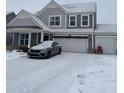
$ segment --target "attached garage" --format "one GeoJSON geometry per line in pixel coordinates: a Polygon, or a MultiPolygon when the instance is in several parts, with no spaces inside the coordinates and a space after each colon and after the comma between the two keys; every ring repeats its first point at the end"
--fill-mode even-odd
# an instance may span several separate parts
{"type": "Polygon", "coordinates": [[[117,46],[116,48],[117,43],[117,39],[116,38],[118,37],[114,36],[95,36],[95,46],[97,49],[97,46],[102,46],[103,50],[103,53],[106,54],[116,54],[116,52],[117,46]]]}
{"type": "Polygon", "coordinates": [[[88,48],[88,39],[86,38],[54,38],[54,41],[60,42],[59,43],[62,47],[62,51],[67,52],[82,52],[86,53],[88,48]]]}
{"type": "Polygon", "coordinates": [[[97,46],[101,46],[103,49],[103,54],[117,54],[117,25],[115,24],[98,24],[96,29],[95,30],[95,42],[94,40],[95,44],[95,48],[97,48],[97,46]]]}

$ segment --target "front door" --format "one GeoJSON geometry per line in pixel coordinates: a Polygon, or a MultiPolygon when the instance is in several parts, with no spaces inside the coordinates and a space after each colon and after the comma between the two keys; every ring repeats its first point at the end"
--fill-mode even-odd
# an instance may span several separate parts
{"type": "Polygon", "coordinates": [[[44,41],[48,41],[49,39],[49,34],[48,33],[44,33],[44,41]]]}

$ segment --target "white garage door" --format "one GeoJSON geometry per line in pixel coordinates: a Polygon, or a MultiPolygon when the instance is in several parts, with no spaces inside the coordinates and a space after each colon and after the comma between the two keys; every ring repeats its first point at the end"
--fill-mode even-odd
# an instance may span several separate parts
{"type": "Polygon", "coordinates": [[[108,54],[116,54],[116,36],[96,36],[95,39],[95,45],[96,47],[100,45],[100,47],[101,45],[103,49],[103,53],[108,54]]]}
{"type": "Polygon", "coordinates": [[[62,51],[69,52],[87,52],[87,46],[88,44],[87,39],[73,38],[54,38],[54,41],[60,42],[59,43],[62,47],[62,51]]]}

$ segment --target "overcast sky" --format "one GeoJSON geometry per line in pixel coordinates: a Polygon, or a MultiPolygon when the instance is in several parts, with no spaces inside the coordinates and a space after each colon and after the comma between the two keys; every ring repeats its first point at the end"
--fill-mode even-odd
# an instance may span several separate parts
{"type": "MultiPolygon", "coordinates": [[[[97,22],[100,24],[116,24],[117,20],[117,1],[115,0],[54,0],[59,4],[65,4],[76,3],[91,2],[92,2],[96,1],[97,3],[97,22]]],[[[35,13],[40,10],[52,0],[6,0],[7,13],[8,12],[14,11],[16,14],[22,9],[24,9],[32,13],[35,13]]]]}

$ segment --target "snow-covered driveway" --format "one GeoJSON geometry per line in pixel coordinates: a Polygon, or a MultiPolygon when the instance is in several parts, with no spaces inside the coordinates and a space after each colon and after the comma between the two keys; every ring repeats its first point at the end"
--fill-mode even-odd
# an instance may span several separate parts
{"type": "Polygon", "coordinates": [[[64,52],[60,55],[59,55],[52,57],[49,59],[30,59],[25,56],[18,58],[17,58],[11,60],[7,60],[7,93],[91,93],[91,92],[94,93],[116,93],[116,56],[114,55],[95,55],[91,54],[73,53],[68,53],[64,52]],[[99,84],[101,85],[102,80],[101,82],[98,81],[97,83],[96,81],[102,77],[104,76],[106,75],[105,79],[103,81],[105,82],[106,79],[107,82],[102,86],[101,86],[98,89],[94,87],[95,86],[99,86],[99,84]],[[91,81],[92,84],[94,79],[95,82],[96,82],[96,85],[94,83],[93,88],[93,91],[88,89],[87,88],[87,92],[85,87],[91,86],[89,81],[88,82],[86,83],[87,80],[91,81]],[[98,73],[101,73],[101,75],[99,75],[98,79],[93,78],[90,78],[95,76],[92,75],[93,73],[97,75],[98,77],[98,73]],[[111,86],[110,88],[109,86],[109,92],[105,91],[108,85],[108,81],[111,81],[109,82],[111,86]],[[81,85],[82,79],[85,81],[83,81],[84,85],[81,85]],[[87,73],[89,74],[91,73],[92,76],[87,76],[87,73]],[[79,74],[81,77],[82,78],[77,77],[79,74]],[[89,85],[87,85],[87,84],[89,82],[89,85]],[[87,77],[87,78],[86,80],[86,75],[87,77]],[[112,78],[112,80],[109,79],[112,78]],[[85,92],[82,91],[85,90],[85,92]]]}

